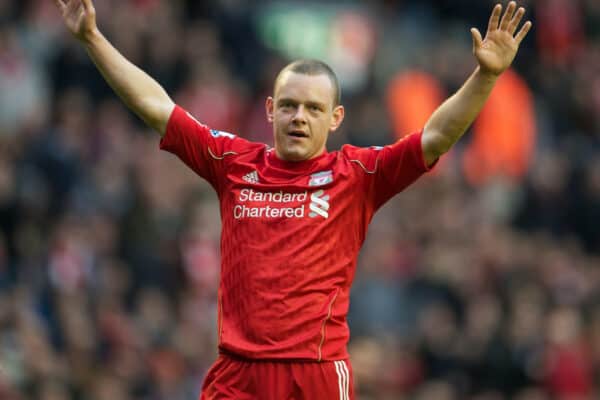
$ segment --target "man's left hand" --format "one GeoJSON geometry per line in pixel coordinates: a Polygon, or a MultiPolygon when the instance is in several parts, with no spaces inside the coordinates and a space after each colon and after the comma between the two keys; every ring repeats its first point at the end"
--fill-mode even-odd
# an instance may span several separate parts
{"type": "Polygon", "coordinates": [[[515,33],[525,12],[523,6],[517,9],[516,2],[511,1],[501,19],[502,9],[502,4],[497,4],[492,11],[486,36],[483,40],[481,34],[475,27],[471,29],[473,41],[473,52],[479,64],[481,72],[495,76],[499,75],[509,67],[515,57],[520,44],[530,29],[532,25],[531,21],[527,21],[521,28],[515,36],[515,33]]]}

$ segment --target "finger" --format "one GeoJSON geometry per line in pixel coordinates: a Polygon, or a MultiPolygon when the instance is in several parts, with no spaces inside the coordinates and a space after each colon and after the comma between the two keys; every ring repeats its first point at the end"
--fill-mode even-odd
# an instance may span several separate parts
{"type": "Polygon", "coordinates": [[[501,4],[497,4],[494,8],[490,17],[488,28],[487,32],[489,33],[498,29],[498,27],[501,11],[502,13],[502,6],[501,4]]]}
{"type": "Polygon", "coordinates": [[[80,0],[67,0],[66,3],[66,10],[68,14],[73,13],[80,5],[80,0]]]}
{"type": "Polygon", "coordinates": [[[94,7],[92,1],[93,0],[83,0],[83,5],[85,9],[87,12],[91,12],[94,11],[94,7]]]}
{"type": "Polygon", "coordinates": [[[509,25],[507,31],[513,36],[521,20],[525,13],[525,9],[522,7],[520,7],[515,14],[509,25]]]}
{"type": "Polygon", "coordinates": [[[527,34],[532,26],[532,22],[531,21],[527,21],[522,27],[516,36],[515,39],[516,40],[518,44],[520,44],[527,34]]]}
{"type": "Polygon", "coordinates": [[[66,7],[66,14],[71,16],[75,15],[79,15],[81,11],[82,3],[81,5],[81,0],[69,0],[66,7]]]}
{"type": "Polygon", "coordinates": [[[471,28],[472,39],[473,41],[473,46],[474,50],[477,49],[478,49],[482,46],[482,42],[483,40],[480,32],[475,28],[471,28]]]}
{"type": "Polygon", "coordinates": [[[66,6],[63,0],[54,0],[54,1],[56,5],[62,13],[66,6]]]}
{"type": "Polygon", "coordinates": [[[500,23],[500,29],[502,30],[506,30],[510,22],[513,17],[514,12],[516,8],[516,3],[513,1],[511,1],[508,6],[505,13],[502,18],[501,22],[500,23]]]}

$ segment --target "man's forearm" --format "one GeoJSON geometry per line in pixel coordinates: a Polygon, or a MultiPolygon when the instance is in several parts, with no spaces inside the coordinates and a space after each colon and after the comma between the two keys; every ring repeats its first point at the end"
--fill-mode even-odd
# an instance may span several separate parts
{"type": "Polygon", "coordinates": [[[130,62],[114,48],[110,42],[96,29],[86,37],[82,42],[91,58],[107,82],[130,109],[136,113],[146,124],[158,131],[162,136],[165,132],[168,119],[175,105],[166,92],[158,83],[139,68],[130,62]]]}
{"type": "Polygon", "coordinates": [[[491,74],[481,73],[479,66],[461,88],[452,96],[445,101],[431,116],[425,126],[423,136],[423,146],[426,150],[425,155],[426,161],[430,163],[449,150],[454,143],[461,137],[474,120],[483,107],[493,88],[498,76],[491,74]]]}

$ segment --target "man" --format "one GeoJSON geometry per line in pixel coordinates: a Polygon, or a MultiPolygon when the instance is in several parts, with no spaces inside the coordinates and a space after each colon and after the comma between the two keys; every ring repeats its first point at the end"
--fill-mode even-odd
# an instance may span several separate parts
{"type": "Polygon", "coordinates": [[[345,145],[340,152],[326,153],[325,146],[328,134],[339,127],[345,117],[337,78],[328,66],[319,61],[301,60],[284,67],[275,81],[273,96],[266,99],[266,117],[273,125],[275,149],[206,127],[174,103],[157,83],[119,54],[98,30],[92,0],[55,0],[68,28],[83,45],[109,84],[130,108],[161,135],[160,147],[174,153],[211,184],[219,195],[222,220],[222,264],[218,303],[219,307],[218,331],[220,356],[205,378],[201,399],[354,399],[351,369],[346,348],[349,334],[346,318],[357,256],[371,218],[378,208],[429,169],[462,135],[481,109],[497,78],[511,63],[532,24],[527,21],[516,34],[525,11],[511,1],[502,17],[502,5],[497,5],[492,12],[485,40],[476,28],[471,29],[474,53],[479,65],[461,89],[435,111],[422,131],[383,148],[358,148],[345,145]]]}

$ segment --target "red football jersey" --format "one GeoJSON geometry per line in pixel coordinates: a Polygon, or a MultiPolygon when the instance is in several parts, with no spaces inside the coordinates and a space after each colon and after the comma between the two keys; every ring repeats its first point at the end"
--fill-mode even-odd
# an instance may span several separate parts
{"type": "Polygon", "coordinates": [[[218,194],[222,221],[218,332],[220,351],[251,359],[322,360],[340,360],[348,357],[346,347],[349,337],[347,317],[351,284],[353,280],[358,252],[364,240],[370,220],[377,209],[395,194],[401,191],[427,170],[422,151],[420,133],[412,134],[389,146],[362,148],[346,145],[339,151],[325,153],[313,159],[299,162],[280,161],[273,149],[263,144],[253,143],[228,133],[213,130],[200,123],[180,107],[176,107],[169,120],[167,131],[160,144],[161,149],[174,153],[199,175],[209,181],[218,194]]]}

